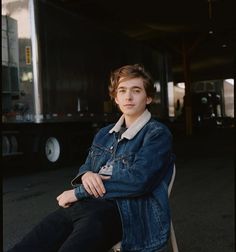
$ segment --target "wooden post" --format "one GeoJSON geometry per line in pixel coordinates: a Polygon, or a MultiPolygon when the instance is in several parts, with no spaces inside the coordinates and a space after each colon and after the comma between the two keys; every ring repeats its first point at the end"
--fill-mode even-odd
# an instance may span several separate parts
{"type": "Polygon", "coordinates": [[[191,86],[190,79],[190,70],[189,55],[185,40],[183,38],[183,65],[184,73],[185,91],[185,111],[186,129],[186,134],[187,136],[192,135],[192,114],[191,97],[191,93],[190,84],[191,86]]]}

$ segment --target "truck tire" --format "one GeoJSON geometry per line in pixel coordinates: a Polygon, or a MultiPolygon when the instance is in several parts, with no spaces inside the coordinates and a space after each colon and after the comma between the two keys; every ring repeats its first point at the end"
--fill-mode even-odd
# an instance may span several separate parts
{"type": "Polygon", "coordinates": [[[48,137],[43,137],[40,142],[39,154],[40,162],[41,165],[45,166],[45,168],[49,168],[57,166],[57,167],[61,165],[63,162],[65,155],[64,150],[65,152],[65,142],[60,138],[56,136],[46,136],[48,137]]]}
{"type": "Polygon", "coordinates": [[[61,153],[61,149],[59,141],[56,137],[50,137],[46,140],[45,145],[45,154],[48,161],[54,163],[58,161],[60,157],[61,153]]]}
{"type": "Polygon", "coordinates": [[[2,136],[2,155],[4,156],[10,154],[10,142],[8,137],[6,136],[2,136]]]}
{"type": "Polygon", "coordinates": [[[14,154],[18,152],[18,142],[16,136],[12,135],[10,138],[10,144],[11,150],[11,154],[14,154]]]}

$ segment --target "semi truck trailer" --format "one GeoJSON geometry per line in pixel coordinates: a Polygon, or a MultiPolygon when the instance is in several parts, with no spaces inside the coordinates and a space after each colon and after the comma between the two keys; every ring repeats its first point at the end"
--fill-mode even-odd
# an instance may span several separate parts
{"type": "Polygon", "coordinates": [[[2,155],[4,163],[4,168],[6,172],[12,164],[27,166],[34,168],[56,167],[79,162],[79,157],[84,156],[87,152],[93,136],[100,127],[115,120],[119,117],[119,111],[110,100],[108,92],[109,76],[112,70],[125,64],[141,63],[149,70],[155,80],[156,94],[151,110],[154,115],[162,117],[168,114],[167,107],[167,96],[166,83],[171,77],[169,69],[168,55],[163,52],[156,51],[146,45],[130,39],[114,31],[108,29],[78,14],[75,10],[67,8],[64,1],[30,0],[13,1],[9,0],[2,0],[2,155]]]}

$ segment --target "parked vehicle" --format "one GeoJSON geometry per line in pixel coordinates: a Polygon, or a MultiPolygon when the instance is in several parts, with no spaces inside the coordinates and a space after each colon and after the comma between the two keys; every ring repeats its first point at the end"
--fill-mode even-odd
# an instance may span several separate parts
{"type": "MultiPolygon", "coordinates": [[[[29,0],[14,1],[10,0],[2,0],[2,122],[3,126],[2,137],[2,154],[5,161],[4,167],[8,167],[12,159],[25,164],[29,163],[42,168],[78,162],[78,156],[85,153],[96,130],[103,125],[115,120],[119,114],[116,108],[111,102],[107,91],[107,87],[111,70],[124,64],[141,63],[145,65],[152,74],[158,84],[164,87],[166,82],[168,73],[168,65],[167,56],[163,53],[155,51],[144,45],[107,30],[78,15],[75,10],[69,10],[62,6],[63,1],[29,0]]],[[[161,91],[157,90],[157,97],[162,97],[162,102],[166,94],[166,89],[161,87],[161,91]]],[[[154,106],[162,109],[162,104],[158,98],[154,106]]]]}

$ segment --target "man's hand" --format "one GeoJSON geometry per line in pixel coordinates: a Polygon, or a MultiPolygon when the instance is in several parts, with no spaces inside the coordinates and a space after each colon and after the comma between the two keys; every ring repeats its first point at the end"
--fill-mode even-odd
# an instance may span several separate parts
{"type": "Polygon", "coordinates": [[[65,191],[57,197],[57,199],[59,206],[64,207],[62,208],[67,208],[73,203],[77,201],[78,201],[78,200],[75,195],[74,189],[70,190],[65,191]]]}
{"type": "Polygon", "coordinates": [[[97,198],[99,197],[103,197],[103,196],[106,192],[104,185],[102,180],[105,180],[110,179],[110,176],[105,176],[94,173],[89,171],[84,174],[81,179],[82,181],[82,183],[86,191],[91,195],[97,198]]]}

